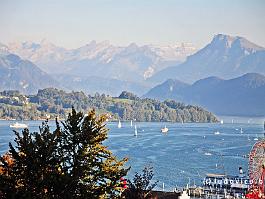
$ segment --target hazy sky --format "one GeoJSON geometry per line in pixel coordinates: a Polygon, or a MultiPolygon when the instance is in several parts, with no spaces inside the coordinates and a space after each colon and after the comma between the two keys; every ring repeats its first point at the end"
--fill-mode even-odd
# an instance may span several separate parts
{"type": "Polygon", "coordinates": [[[158,44],[171,44],[175,42],[191,42],[198,47],[202,47],[210,41],[214,35],[220,33],[243,36],[256,43],[265,47],[265,0],[92,0],[42,0],[0,0],[0,42],[5,43],[13,41],[22,41],[29,40],[38,42],[44,38],[56,44],[70,48],[80,46],[92,40],[102,41],[108,40],[112,43],[120,45],[126,45],[132,42],[142,45],[151,43],[158,44]]]}

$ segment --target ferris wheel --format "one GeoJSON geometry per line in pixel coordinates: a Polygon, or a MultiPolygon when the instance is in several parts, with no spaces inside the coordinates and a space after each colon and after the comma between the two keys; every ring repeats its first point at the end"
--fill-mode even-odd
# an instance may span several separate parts
{"type": "Polygon", "coordinates": [[[251,188],[254,189],[258,189],[261,194],[264,195],[264,191],[265,163],[265,140],[261,140],[261,141],[256,142],[252,148],[252,149],[249,155],[249,176],[251,183],[251,188]]]}

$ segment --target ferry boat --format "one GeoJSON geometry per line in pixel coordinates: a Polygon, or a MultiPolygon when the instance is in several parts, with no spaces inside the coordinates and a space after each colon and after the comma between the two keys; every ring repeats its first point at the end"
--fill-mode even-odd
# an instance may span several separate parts
{"type": "Polygon", "coordinates": [[[15,122],[16,123],[10,124],[10,128],[18,128],[16,129],[23,128],[28,128],[28,125],[27,124],[15,122]]]}

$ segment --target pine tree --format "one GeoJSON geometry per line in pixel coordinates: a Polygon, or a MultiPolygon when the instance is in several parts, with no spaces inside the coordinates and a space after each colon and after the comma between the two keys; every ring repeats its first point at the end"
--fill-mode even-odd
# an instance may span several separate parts
{"type": "Polygon", "coordinates": [[[142,171],[142,174],[139,174],[137,171],[132,181],[130,180],[128,180],[128,189],[127,189],[123,192],[123,196],[127,199],[147,199],[152,198],[152,191],[155,187],[157,185],[158,181],[152,181],[153,175],[153,169],[154,168],[146,166],[142,171]]]}
{"type": "Polygon", "coordinates": [[[30,133],[28,129],[23,130],[21,135],[16,131],[16,149],[11,143],[8,155],[4,156],[0,158],[0,196],[3,198],[95,198],[115,198],[119,196],[119,189],[120,178],[126,175],[128,169],[123,168],[126,158],[120,161],[103,145],[103,141],[107,139],[106,116],[97,116],[94,110],[90,111],[86,116],[72,108],[72,112],[68,117],[61,128],[60,124],[56,120],[56,128],[53,132],[49,129],[48,122],[44,122],[40,128],[39,132],[30,133]]]}

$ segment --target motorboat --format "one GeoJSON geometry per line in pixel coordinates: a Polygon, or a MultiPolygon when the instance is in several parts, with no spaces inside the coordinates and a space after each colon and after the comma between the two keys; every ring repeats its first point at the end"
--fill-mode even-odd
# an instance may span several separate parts
{"type": "Polygon", "coordinates": [[[18,128],[16,129],[23,128],[28,128],[28,125],[27,124],[15,122],[16,123],[10,124],[10,128],[18,128]]]}
{"type": "Polygon", "coordinates": [[[162,134],[163,133],[167,133],[169,129],[165,126],[165,127],[161,129],[162,134]]]}

